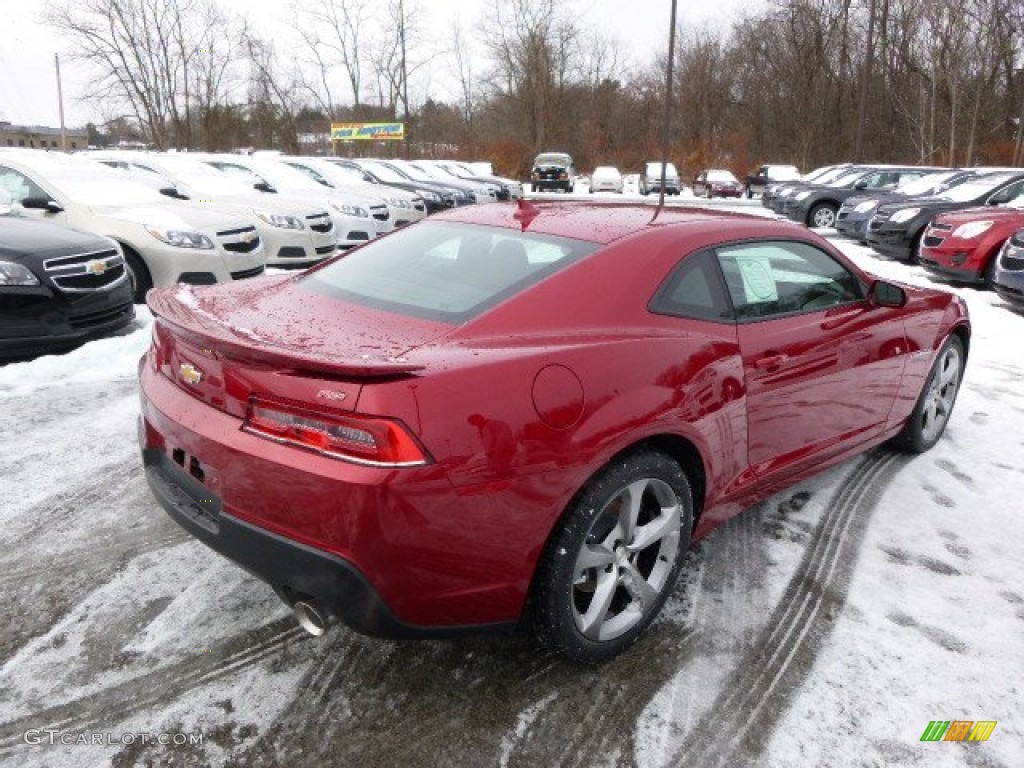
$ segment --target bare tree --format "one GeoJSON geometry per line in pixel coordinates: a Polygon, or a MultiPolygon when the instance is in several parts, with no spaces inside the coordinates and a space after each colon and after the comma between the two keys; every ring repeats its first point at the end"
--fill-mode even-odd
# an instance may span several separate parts
{"type": "Polygon", "coordinates": [[[308,55],[304,63],[315,71],[316,86],[306,83],[306,88],[332,117],[336,107],[331,84],[335,71],[340,69],[347,81],[354,107],[358,109],[363,93],[363,70],[367,55],[364,36],[365,27],[370,18],[371,0],[296,0],[293,8],[294,14],[293,25],[303,41],[303,49],[308,55]]]}
{"type": "Polygon", "coordinates": [[[220,97],[228,65],[232,56],[228,18],[208,0],[75,0],[61,0],[49,8],[46,19],[51,26],[73,43],[72,57],[85,64],[95,74],[90,94],[93,99],[120,106],[133,115],[153,143],[159,147],[175,146],[188,147],[192,140],[192,108],[200,101],[220,97]]]}

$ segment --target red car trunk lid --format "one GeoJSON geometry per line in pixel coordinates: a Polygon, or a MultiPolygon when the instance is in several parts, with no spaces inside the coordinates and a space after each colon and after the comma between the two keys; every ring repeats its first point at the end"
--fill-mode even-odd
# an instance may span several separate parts
{"type": "Polygon", "coordinates": [[[313,293],[286,277],[199,289],[182,286],[151,292],[146,300],[155,316],[154,347],[156,366],[184,391],[218,409],[243,417],[251,394],[271,395],[329,410],[354,411],[362,383],[369,380],[414,374],[424,366],[406,361],[404,354],[452,330],[450,326],[397,316],[313,293]]]}

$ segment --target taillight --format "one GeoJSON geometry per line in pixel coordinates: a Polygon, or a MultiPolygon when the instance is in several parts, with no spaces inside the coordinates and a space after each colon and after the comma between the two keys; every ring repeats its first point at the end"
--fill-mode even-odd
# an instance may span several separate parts
{"type": "Polygon", "coordinates": [[[249,403],[243,430],[275,441],[303,447],[330,457],[373,466],[402,467],[425,465],[429,460],[429,456],[403,424],[395,420],[371,416],[318,413],[290,405],[253,396],[249,403]]]}

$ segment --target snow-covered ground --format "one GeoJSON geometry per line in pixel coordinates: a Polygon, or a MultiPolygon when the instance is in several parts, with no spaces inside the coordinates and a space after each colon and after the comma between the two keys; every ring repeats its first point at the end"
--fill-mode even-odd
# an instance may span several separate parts
{"type": "MultiPolygon", "coordinates": [[[[946,436],[932,452],[912,458],[881,450],[845,463],[744,513],[695,547],[664,615],[633,650],[599,669],[581,669],[541,652],[523,638],[476,638],[451,642],[398,643],[362,638],[336,626],[318,641],[306,638],[267,587],[193,541],[170,521],[148,494],[136,449],[136,362],[149,340],[149,314],[142,310],[133,331],[65,354],[0,367],[0,608],[7,620],[0,630],[0,763],[12,766],[152,765],[569,766],[1022,766],[1024,760],[1024,318],[986,290],[952,287],[968,300],[975,332],[963,387],[946,436]],[[932,720],[990,720],[998,723],[985,743],[920,742],[932,720]]],[[[920,269],[878,259],[866,248],[839,241],[844,252],[877,275],[932,286],[920,269]]],[[[763,214],[757,201],[713,203],[763,214]]]]}

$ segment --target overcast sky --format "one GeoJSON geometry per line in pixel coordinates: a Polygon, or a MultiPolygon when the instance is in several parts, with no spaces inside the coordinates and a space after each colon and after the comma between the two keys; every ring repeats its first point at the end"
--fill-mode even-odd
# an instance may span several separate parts
{"type": "MultiPolygon", "coordinates": [[[[54,59],[54,53],[60,53],[66,121],[69,128],[100,119],[100,112],[84,98],[88,79],[70,59],[68,49],[40,20],[46,4],[43,0],[5,0],[3,13],[4,33],[0,37],[0,120],[23,125],[59,126],[54,59]]],[[[576,0],[581,22],[619,40],[628,61],[644,64],[666,48],[671,0],[576,0]]],[[[472,29],[487,0],[431,0],[420,3],[432,38],[443,40],[456,17],[460,17],[464,29],[472,29]]],[[[717,0],[713,3],[682,0],[677,4],[681,24],[725,24],[746,9],[763,5],[763,0],[717,0]]],[[[257,28],[268,29],[280,23],[281,9],[287,5],[287,0],[217,0],[246,16],[257,28]]],[[[429,91],[437,98],[450,99],[455,91],[446,80],[451,77],[439,67],[431,76],[429,91]]]]}

